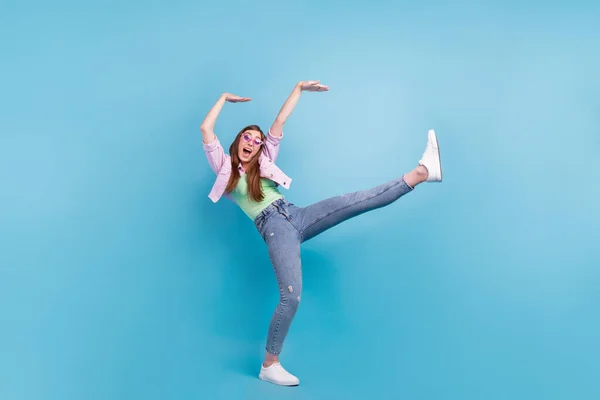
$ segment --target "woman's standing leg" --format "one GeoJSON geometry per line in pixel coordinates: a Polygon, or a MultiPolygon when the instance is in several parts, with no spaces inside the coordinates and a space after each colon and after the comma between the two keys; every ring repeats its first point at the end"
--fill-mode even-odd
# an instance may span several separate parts
{"type": "Polygon", "coordinates": [[[281,385],[299,385],[299,379],[288,373],[281,365],[278,358],[301,299],[302,289],[302,274],[300,254],[300,236],[298,231],[283,214],[274,214],[265,225],[261,232],[268,247],[269,256],[276,276],[280,297],[279,302],[272,316],[268,332],[266,347],[266,354],[259,377],[264,380],[281,385]]]}

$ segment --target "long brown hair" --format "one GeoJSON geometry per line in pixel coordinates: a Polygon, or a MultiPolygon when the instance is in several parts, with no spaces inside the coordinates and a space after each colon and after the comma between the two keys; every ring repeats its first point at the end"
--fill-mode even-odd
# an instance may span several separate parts
{"type": "MultiPolygon", "coordinates": [[[[240,174],[237,172],[240,161],[238,153],[239,143],[244,132],[251,130],[255,130],[261,133],[261,140],[265,141],[265,136],[259,126],[255,125],[250,125],[245,127],[240,131],[231,145],[230,144],[229,152],[231,160],[231,172],[229,180],[225,190],[227,193],[231,193],[236,187],[240,178],[240,174]]],[[[245,171],[247,176],[248,190],[249,197],[254,201],[258,202],[264,200],[264,194],[262,190],[259,161],[260,154],[262,153],[262,146],[257,153],[251,158],[245,171]]]]}

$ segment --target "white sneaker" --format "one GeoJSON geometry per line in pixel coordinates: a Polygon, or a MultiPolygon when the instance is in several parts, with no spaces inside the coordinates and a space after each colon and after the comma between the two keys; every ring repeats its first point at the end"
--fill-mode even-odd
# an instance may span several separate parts
{"type": "Polygon", "coordinates": [[[261,370],[259,375],[259,379],[275,384],[285,386],[294,386],[299,385],[299,379],[293,375],[289,373],[277,362],[266,368],[261,364],[261,370]]]}
{"type": "Polygon", "coordinates": [[[428,171],[428,175],[427,182],[442,182],[442,176],[441,161],[438,142],[435,133],[433,129],[428,131],[428,140],[427,145],[422,157],[418,164],[424,166],[428,171]]]}

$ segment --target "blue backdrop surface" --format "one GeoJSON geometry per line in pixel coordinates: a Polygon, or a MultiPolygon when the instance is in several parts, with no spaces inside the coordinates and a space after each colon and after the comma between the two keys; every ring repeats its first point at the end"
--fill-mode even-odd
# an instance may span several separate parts
{"type": "Polygon", "coordinates": [[[599,397],[600,217],[600,7],[592,2],[388,2],[164,1],[44,2],[37,0],[2,3],[0,19],[0,399],[17,400],[333,398],[488,399],[591,399],[599,397]],[[249,104],[226,104],[215,129],[226,147],[242,126],[255,122],[266,130],[297,80],[321,79],[332,91],[304,94],[287,125],[278,163],[294,180],[285,197],[299,205],[377,185],[413,168],[424,149],[427,129],[436,128],[442,152],[444,183],[422,186],[390,207],[350,220],[303,246],[304,294],[281,360],[302,381],[298,388],[281,388],[257,380],[268,324],[279,295],[265,247],[249,219],[228,200],[213,204],[207,196],[214,179],[201,148],[200,121],[222,91],[254,98],[249,104]]]}

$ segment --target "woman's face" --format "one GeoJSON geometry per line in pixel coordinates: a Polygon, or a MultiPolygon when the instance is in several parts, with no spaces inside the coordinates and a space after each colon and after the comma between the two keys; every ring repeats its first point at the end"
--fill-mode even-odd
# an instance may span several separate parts
{"type": "Polygon", "coordinates": [[[238,147],[238,156],[242,163],[246,163],[250,161],[260,150],[262,146],[263,142],[261,132],[254,130],[248,130],[241,134],[238,147]]]}

